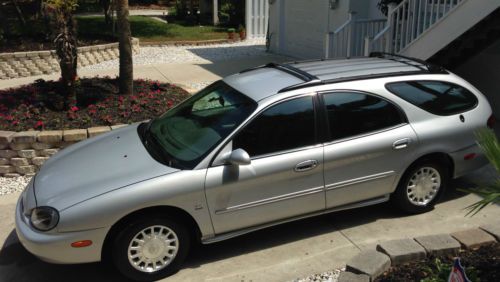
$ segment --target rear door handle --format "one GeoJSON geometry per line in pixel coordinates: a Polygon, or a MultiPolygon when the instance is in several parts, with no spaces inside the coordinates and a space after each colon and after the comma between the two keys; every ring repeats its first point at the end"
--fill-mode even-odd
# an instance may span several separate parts
{"type": "Polygon", "coordinates": [[[302,172],[314,169],[315,168],[318,166],[318,161],[316,160],[307,160],[296,165],[294,170],[297,172],[302,172]]]}
{"type": "Polygon", "coordinates": [[[393,149],[398,150],[407,148],[411,142],[411,139],[409,138],[404,138],[399,140],[398,140],[393,143],[393,149]]]}

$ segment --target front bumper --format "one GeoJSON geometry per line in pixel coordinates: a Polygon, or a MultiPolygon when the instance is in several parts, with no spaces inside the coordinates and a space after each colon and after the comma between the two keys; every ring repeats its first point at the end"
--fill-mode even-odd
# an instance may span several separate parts
{"type": "Polygon", "coordinates": [[[22,197],[19,198],[17,205],[15,215],[16,232],[21,243],[28,251],[44,261],[52,263],[63,264],[72,264],[96,262],[101,260],[101,252],[105,237],[109,228],[103,228],[83,231],[59,233],[58,232],[46,233],[39,232],[32,229],[29,223],[29,219],[22,213],[22,197]],[[75,248],[71,247],[71,243],[82,240],[92,240],[93,244],[90,246],[82,248],[75,248]]]}

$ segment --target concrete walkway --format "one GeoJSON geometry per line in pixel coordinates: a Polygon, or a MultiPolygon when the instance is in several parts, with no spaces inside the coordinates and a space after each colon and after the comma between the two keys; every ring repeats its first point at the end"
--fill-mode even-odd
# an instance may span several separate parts
{"type": "MultiPolygon", "coordinates": [[[[134,66],[134,78],[138,79],[140,78],[156,80],[177,84],[186,88],[191,88],[193,84],[214,81],[226,76],[240,71],[244,69],[261,65],[271,62],[280,62],[289,61],[291,58],[275,55],[248,57],[210,63],[172,63],[138,66],[134,66]]],[[[12,79],[4,80],[0,80],[0,89],[5,89],[31,83],[37,79],[54,80],[58,80],[61,74],[57,73],[56,74],[36,76],[12,79]]],[[[80,77],[106,76],[104,75],[114,76],[118,76],[118,69],[109,69],[107,70],[85,70],[77,72],[80,77]]]]}
{"type": "MultiPolygon", "coordinates": [[[[443,201],[437,205],[435,210],[425,214],[410,216],[401,215],[387,204],[340,212],[299,221],[263,230],[216,244],[196,247],[189,257],[184,268],[166,281],[287,281],[332,269],[343,267],[348,260],[364,249],[371,248],[379,242],[392,239],[409,238],[425,235],[453,232],[486,224],[500,224],[500,206],[490,206],[472,218],[466,217],[463,208],[478,200],[477,196],[464,194],[450,189],[443,201]]],[[[96,263],[84,265],[54,265],[41,262],[23,249],[15,235],[13,218],[16,200],[20,195],[14,194],[0,197],[0,281],[122,281],[123,279],[113,272],[111,267],[96,263]]],[[[468,176],[452,182],[451,188],[470,187],[487,179],[493,179],[494,173],[492,167],[488,167],[468,176]]]]}

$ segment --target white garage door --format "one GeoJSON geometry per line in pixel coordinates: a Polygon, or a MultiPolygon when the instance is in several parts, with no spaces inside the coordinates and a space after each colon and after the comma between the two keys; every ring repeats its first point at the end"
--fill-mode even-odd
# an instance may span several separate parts
{"type": "Polygon", "coordinates": [[[328,0],[282,0],[282,21],[280,35],[282,36],[281,41],[284,53],[295,57],[307,59],[312,58],[319,58],[323,57],[324,39],[326,31],[328,10],[328,0]]]}

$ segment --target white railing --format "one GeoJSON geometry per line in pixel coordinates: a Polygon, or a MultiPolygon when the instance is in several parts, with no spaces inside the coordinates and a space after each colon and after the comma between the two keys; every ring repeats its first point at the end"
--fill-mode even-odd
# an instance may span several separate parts
{"type": "Polygon", "coordinates": [[[382,51],[392,53],[398,53],[402,51],[409,45],[421,36],[425,32],[449,14],[454,9],[465,0],[405,0],[396,6],[390,5],[388,13],[387,28],[382,30],[372,38],[365,38],[365,55],[373,51],[382,51]]]}
{"type": "Polygon", "coordinates": [[[349,16],[348,20],[333,32],[326,33],[325,46],[325,58],[333,58],[344,57],[361,56],[364,54],[365,46],[364,37],[373,37],[386,27],[386,19],[356,19],[353,11],[349,16]]]}
{"type": "Polygon", "coordinates": [[[248,38],[266,38],[267,31],[268,27],[269,15],[269,4],[267,0],[246,0],[246,6],[245,10],[246,16],[246,30],[248,38]]]}

